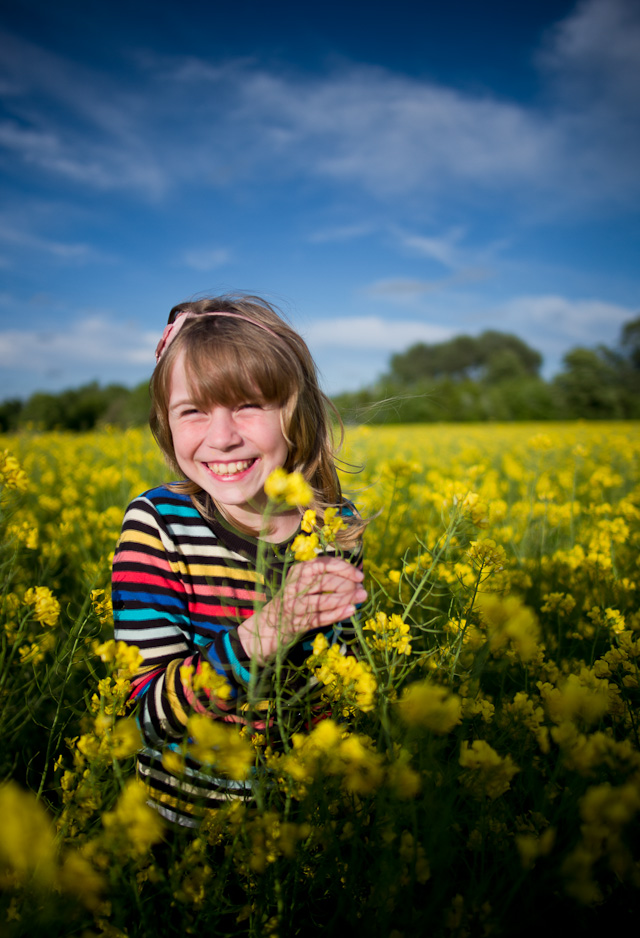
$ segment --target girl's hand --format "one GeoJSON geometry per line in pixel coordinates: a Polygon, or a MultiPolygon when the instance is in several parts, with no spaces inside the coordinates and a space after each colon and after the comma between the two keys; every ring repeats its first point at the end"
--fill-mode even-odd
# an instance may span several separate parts
{"type": "Polygon", "coordinates": [[[362,586],[363,572],[346,561],[336,557],[319,557],[311,561],[295,564],[288,573],[282,591],[255,614],[243,622],[237,629],[239,639],[248,655],[262,663],[274,653],[280,644],[288,644],[297,634],[336,623],[355,614],[356,605],[365,601],[368,595],[362,586]]]}

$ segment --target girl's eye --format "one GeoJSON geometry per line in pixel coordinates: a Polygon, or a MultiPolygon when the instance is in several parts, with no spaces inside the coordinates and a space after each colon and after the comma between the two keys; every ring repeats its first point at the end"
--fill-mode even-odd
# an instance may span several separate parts
{"type": "Polygon", "coordinates": [[[238,405],[237,410],[258,409],[262,409],[261,405],[255,402],[247,402],[242,404],[238,405]]]}

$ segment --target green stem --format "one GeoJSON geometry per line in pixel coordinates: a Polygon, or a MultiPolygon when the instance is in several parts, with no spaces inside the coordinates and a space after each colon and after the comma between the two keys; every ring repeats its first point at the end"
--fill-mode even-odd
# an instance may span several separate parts
{"type": "Polygon", "coordinates": [[[51,755],[58,747],[62,738],[63,728],[58,732],[54,743],[54,735],[59,722],[64,700],[64,693],[74,662],[76,650],[82,636],[84,627],[88,619],[86,612],[91,600],[87,598],[72,630],[72,634],[75,629],[75,636],[71,650],[69,654],[64,676],[59,692],[56,709],[48,740],[42,775],[36,796],[37,801],[41,798],[46,780],[51,755]]]}

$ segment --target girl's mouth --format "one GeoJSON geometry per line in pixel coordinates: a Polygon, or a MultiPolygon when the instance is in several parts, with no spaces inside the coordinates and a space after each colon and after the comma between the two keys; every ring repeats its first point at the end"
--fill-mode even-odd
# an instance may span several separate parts
{"type": "Polygon", "coordinates": [[[241,460],[226,463],[213,462],[204,464],[209,471],[219,479],[226,479],[237,478],[245,474],[256,462],[257,458],[241,460]]]}

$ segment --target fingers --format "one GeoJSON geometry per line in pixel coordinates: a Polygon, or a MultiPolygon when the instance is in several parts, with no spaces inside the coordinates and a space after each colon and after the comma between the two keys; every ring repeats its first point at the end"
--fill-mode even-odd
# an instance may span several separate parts
{"type": "Polygon", "coordinates": [[[366,601],[368,594],[361,584],[364,578],[361,570],[338,557],[319,557],[312,561],[295,564],[287,575],[284,587],[280,595],[265,604],[258,616],[253,616],[237,629],[241,642],[249,654],[255,654],[261,662],[274,652],[281,641],[290,641],[299,633],[331,625],[355,615],[357,606],[366,601]]]}
{"type": "Polygon", "coordinates": [[[295,583],[298,588],[305,588],[312,592],[336,589],[341,582],[346,582],[352,584],[361,584],[364,578],[363,572],[358,568],[340,558],[319,557],[312,561],[297,564],[290,569],[286,579],[287,584],[295,583]]]}
{"type": "Polygon", "coordinates": [[[355,614],[357,605],[366,601],[367,593],[360,584],[356,584],[338,577],[326,577],[322,578],[320,587],[301,589],[301,584],[296,583],[288,585],[284,592],[282,608],[283,616],[287,621],[288,628],[295,632],[313,627],[319,624],[330,624],[355,614]],[[323,621],[318,622],[318,617],[323,621]]]}

